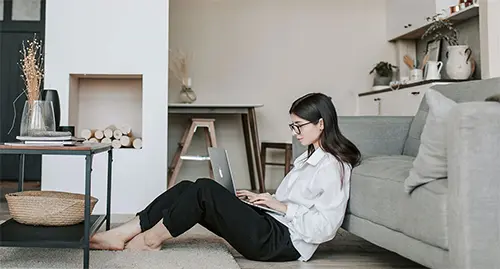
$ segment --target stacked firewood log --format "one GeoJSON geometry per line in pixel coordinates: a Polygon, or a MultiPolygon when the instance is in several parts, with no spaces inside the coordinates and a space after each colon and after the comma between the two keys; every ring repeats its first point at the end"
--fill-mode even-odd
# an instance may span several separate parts
{"type": "Polygon", "coordinates": [[[80,136],[85,139],[84,143],[107,143],[111,144],[115,148],[129,148],[142,149],[142,139],[139,137],[135,137],[132,132],[131,127],[127,125],[122,126],[118,128],[114,125],[111,125],[103,129],[84,129],[80,132],[80,136]]]}

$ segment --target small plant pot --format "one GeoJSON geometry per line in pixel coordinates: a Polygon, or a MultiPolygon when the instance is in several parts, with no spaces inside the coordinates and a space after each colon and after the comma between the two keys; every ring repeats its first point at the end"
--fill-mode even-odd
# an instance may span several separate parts
{"type": "Polygon", "coordinates": [[[373,82],[373,86],[389,86],[391,81],[392,81],[392,77],[387,77],[376,75],[375,74],[373,82]]]}

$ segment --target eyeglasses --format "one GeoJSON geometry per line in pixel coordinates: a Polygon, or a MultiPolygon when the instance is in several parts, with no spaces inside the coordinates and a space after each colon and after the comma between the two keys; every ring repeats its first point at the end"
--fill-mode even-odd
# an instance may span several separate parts
{"type": "Polygon", "coordinates": [[[292,131],[298,135],[301,134],[301,129],[299,129],[303,126],[310,124],[312,122],[307,122],[305,123],[299,124],[293,123],[289,124],[289,126],[292,131]]]}

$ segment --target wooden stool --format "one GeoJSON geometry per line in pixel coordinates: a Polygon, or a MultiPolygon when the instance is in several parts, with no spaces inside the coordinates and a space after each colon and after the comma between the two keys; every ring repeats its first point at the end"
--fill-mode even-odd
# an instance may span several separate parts
{"type": "MultiPolygon", "coordinates": [[[[185,131],[183,136],[179,144],[178,143],[178,148],[172,160],[167,179],[167,190],[175,184],[183,162],[183,160],[204,161],[210,160],[208,156],[207,157],[199,156],[189,156],[185,155],[192,141],[193,136],[197,129],[197,128],[201,127],[205,128],[205,136],[207,147],[217,147],[215,131],[215,124],[214,126],[215,119],[209,119],[193,118],[189,127],[185,131]]],[[[211,178],[213,178],[213,171],[211,166],[209,162],[210,174],[211,178]]]]}
{"type": "Polygon", "coordinates": [[[291,168],[292,148],[292,144],[290,143],[286,143],[266,142],[262,142],[261,145],[261,163],[263,176],[263,180],[265,183],[265,169],[266,165],[271,165],[284,166],[284,175],[286,176],[290,170],[291,168]],[[285,150],[285,159],[284,163],[280,163],[266,162],[266,153],[267,149],[281,149],[285,150]]]}

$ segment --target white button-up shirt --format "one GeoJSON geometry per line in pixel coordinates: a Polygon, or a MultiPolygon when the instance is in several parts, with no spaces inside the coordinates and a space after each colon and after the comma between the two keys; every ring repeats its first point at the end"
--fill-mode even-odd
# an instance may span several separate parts
{"type": "Polygon", "coordinates": [[[294,246],[301,255],[299,260],[306,261],[310,259],[320,244],[334,238],[343,221],[349,196],[351,168],[350,164],[344,162],[344,173],[341,173],[341,164],[333,155],[318,148],[306,161],[307,151],[294,161],[294,167],[281,182],[274,196],[278,200],[287,204],[287,211],[285,217],[272,213],[268,213],[289,228],[290,235],[294,246]],[[345,176],[341,187],[341,174],[345,176]]]}

